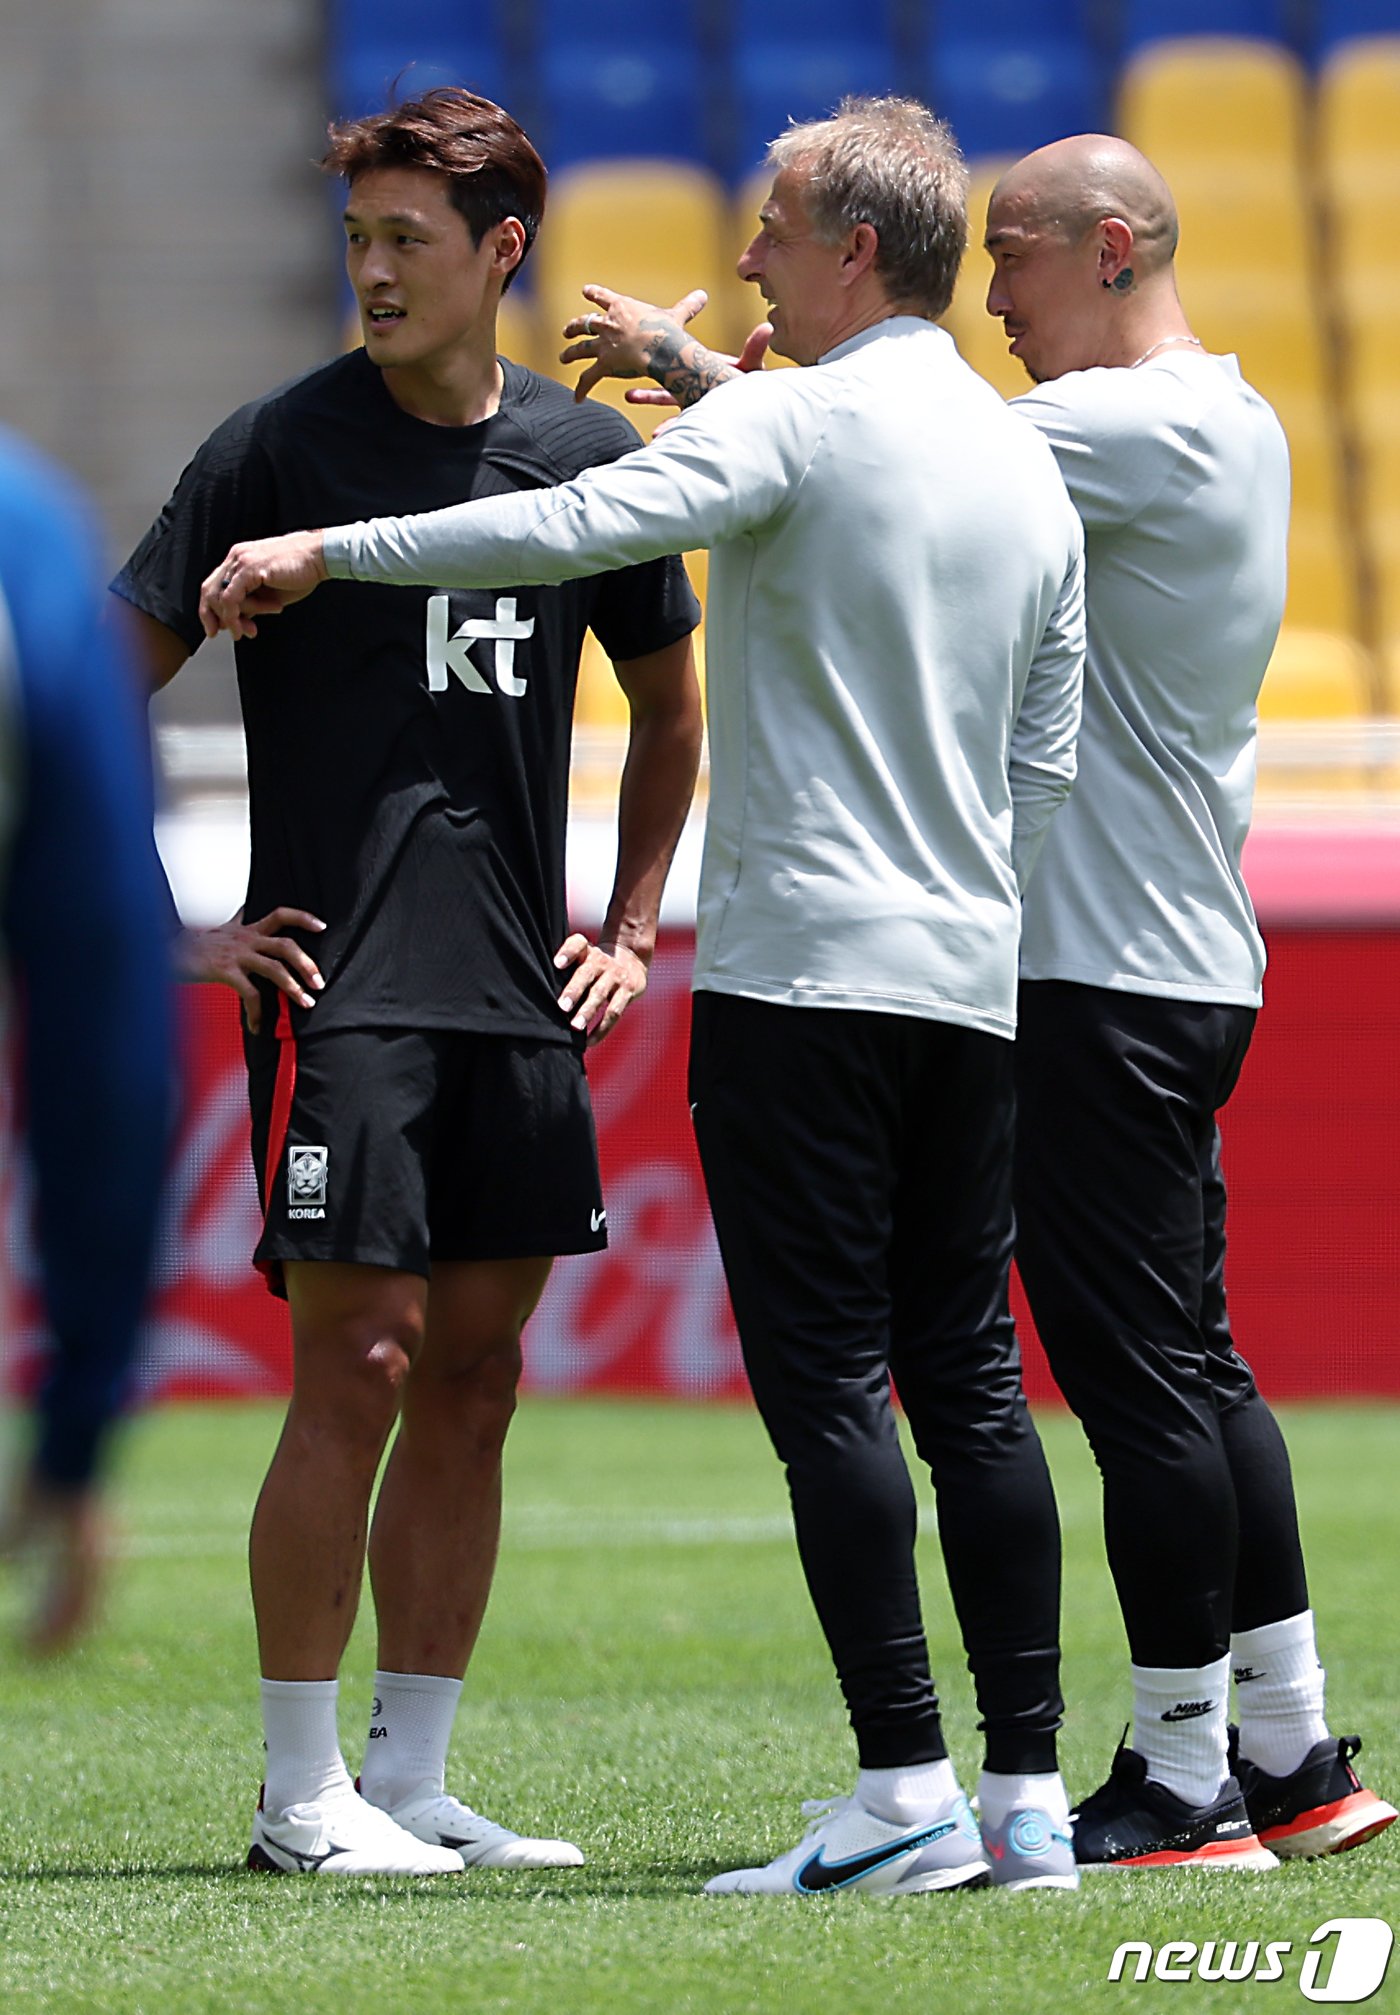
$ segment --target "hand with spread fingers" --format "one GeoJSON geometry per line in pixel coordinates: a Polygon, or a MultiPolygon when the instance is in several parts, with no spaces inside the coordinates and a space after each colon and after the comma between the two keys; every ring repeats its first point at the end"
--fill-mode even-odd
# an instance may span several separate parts
{"type": "Polygon", "coordinates": [[[279,614],[288,606],[303,599],[329,577],[324,562],[322,533],[318,530],[291,533],[277,537],[237,544],[202,584],[198,614],[207,637],[226,629],[235,640],[256,637],[259,618],[279,614]]]}
{"type": "Polygon", "coordinates": [[[222,926],[183,932],[177,952],[180,976],[187,981],[224,983],[236,990],[243,1003],[246,1022],[251,1034],[259,1032],[262,1002],[254,978],[267,979],[303,1008],[311,1008],[325,983],[313,959],[292,939],[282,934],[289,929],[320,932],[327,926],[309,912],[283,905],[254,923],[244,923],[241,912],[222,926]]]}
{"type": "MultiPolygon", "coordinates": [[[[563,334],[574,339],[560,354],[561,363],[587,362],[589,366],[575,386],[575,399],[582,400],[605,378],[653,377],[664,390],[653,392],[643,389],[627,394],[636,403],[688,405],[737,372],[738,362],[708,348],[686,332],[685,325],[701,312],[709,299],[703,289],[692,290],[668,311],[594,284],[580,290],[595,306],[591,312],[570,319],[563,334]]],[[[749,368],[760,362],[766,342],[749,368]]]]}
{"type": "Polygon", "coordinates": [[[639,953],[627,945],[593,943],[580,931],[569,935],[554,956],[555,968],[574,967],[557,1002],[570,1019],[573,1030],[587,1033],[587,1045],[592,1048],[612,1031],[630,1003],[646,991],[647,963],[639,953]]]}

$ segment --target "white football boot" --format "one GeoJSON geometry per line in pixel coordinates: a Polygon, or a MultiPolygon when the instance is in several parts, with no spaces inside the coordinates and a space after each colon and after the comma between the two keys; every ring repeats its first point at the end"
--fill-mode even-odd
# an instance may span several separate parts
{"type": "Polygon", "coordinates": [[[704,1886],[707,1894],[776,1894],[817,1895],[843,1890],[893,1896],[959,1887],[983,1887],[991,1880],[977,1825],[961,1791],[937,1817],[914,1826],[885,1822],[852,1798],[804,1801],[803,1812],[815,1820],[797,1846],[763,1867],[738,1870],[716,1876],[704,1886]]]}
{"type": "Polygon", "coordinates": [[[523,1836],[478,1814],[455,1797],[432,1788],[426,1788],[395,1805],[388,1814],[396,1825],[419,1841],[456,1852],[464,1866],[521,1870],[581,1866],[585,1860],[578,1847],[564,1840],[523,1836]]]}
{"type": "Polygon", "coordinates": [[[246,1865],[260,1872],[329,1875],[429,1875],[462,1873],[465,1865],[461,1854],[436,1842],[428,1845],[348,1788],[328,1798],[291,1806],[276,1815],[265,1813],[260,1798],[246,1865]]]}

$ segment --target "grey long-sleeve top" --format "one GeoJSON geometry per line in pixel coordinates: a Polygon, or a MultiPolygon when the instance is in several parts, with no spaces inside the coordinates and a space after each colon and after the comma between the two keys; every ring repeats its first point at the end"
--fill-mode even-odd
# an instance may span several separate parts
{"type": "Polygon", "coordinates": [[[900,315],[858,334],[812,367],[736,380],[709,394],[647,448],[558,487],[327,531],[324,552],[332,576],[443,587],[547,584],[684,549],[710,548],[706,672],[712,784],[699,899],[696,987],[783,1003],[890,1011],[1011,1035],[1014,1029],[1020,894],[1050,816],[1073,784],[1084,649],[1083,533],[1046,442],[961,361],[949,337],[923,320],[900,315]]]}

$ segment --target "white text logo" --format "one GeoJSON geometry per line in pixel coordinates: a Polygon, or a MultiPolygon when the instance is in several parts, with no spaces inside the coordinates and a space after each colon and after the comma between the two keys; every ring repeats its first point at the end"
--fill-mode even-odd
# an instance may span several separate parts
{"type": "MultiPolygon", "coordinates": [[[[1201,1946],[1176,1939],[1156,1948],[1148,1941],[1129,1941],[1117,1946],[1106,1976],[1111,1983],[1128,1979],[1141,1983],[1150,1977],[1169,1984],[1192,1981],[1277,1981],[1286,1977],[1285,1960],[1295,1951],[1291,1941],[1211,1941],[1201,1946]]],[[[1384,1981],[1393,1943],[1393,1929],[1381,1919],[1331,1919],[1312,1934],[1299,1966],[1298,1986],[1305,1999],[1321,2003],[1360,2003],[1374,1995],[1384,1981]]]]}
{"type": "Polygon", "coordinates": [[[497,597],[495,618],[470,618],[449,635],[449,597],[445,594],[430,596],[427,606],[427,661],[429,690],[442,692],[448,688],[450,670],[470,692],[489,693],[492,689],[471,659],[471,644],[481,640],[494,641],[494,674],[499,691],[508,697],[523,697],[527,688],[527,680],[514,674],[515,643],[532,637],[536,619],[517,619],[517,598],[510,596],[497,597]]]}

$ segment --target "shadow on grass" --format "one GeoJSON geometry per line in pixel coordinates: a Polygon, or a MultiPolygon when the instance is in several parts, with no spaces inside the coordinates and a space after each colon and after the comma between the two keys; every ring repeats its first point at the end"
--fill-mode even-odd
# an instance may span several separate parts
{"type": "MultiPolygon", "coordinates": [[[[327,1876],[320,1884],[325,1889],[354,1892],[371,1883],[381,1886],[388,1895],[448,1896],[469,1891],[474,1902],[586,1902],[625,1897],[660,1897],[695,1893],[726,1864],[707,1862],[651,1863],[640,1869],[600,1869],[535,1872],[469,1868],[462,1877],[327,1876]]],[[[17,1893],[29,1889],[131,1882],[176,1884],[202,1879],[222,1884],[237,1881],[274,1892],[298,1887],[305,1878],[275,1876],[232,1862],[164,1864],[138,1862],[105,1866],[17,1867],[0,1863],[0,1886],[17,1893]]]]}

